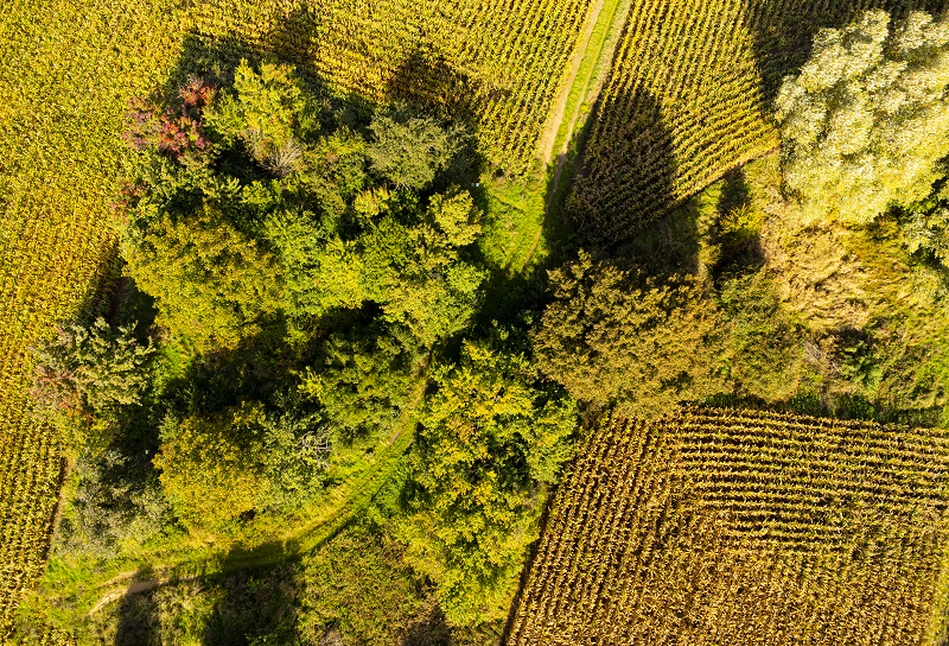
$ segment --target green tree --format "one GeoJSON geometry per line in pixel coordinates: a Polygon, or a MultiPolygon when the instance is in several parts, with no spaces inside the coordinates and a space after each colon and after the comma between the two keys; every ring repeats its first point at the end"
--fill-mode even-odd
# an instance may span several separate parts
{"type": "Polygon", "coordinates": [[[904,243],[910,252],[929,256],[937,261],[944,267],[949,268],[949,184],[943,184],[924,200],[905,209],[900,216],[901,232],[904,243]]]}
{"type": "Polygon", "coordinates": [[[153,463],[161,471],[160,481],[168,497],[181,517],[190,527],[214,530],[250,511],[286,511],[296,509],[309,497],[317,493],[325,458],[302,441],[318,424],[318,419],[287,416],[271,418],[257,402],[244,402],[214,414],[191,416],[178,423],[168,419],[162,430],[162,446],[153,463]]]}
{"type": "Polygon", "coordinates": [[[700,400],[724,390],[725,325],[721,315],[695,278],[677,278],[666,284],[623,271],[606,263],[594,263],[588,254],[581,251],[579,261],[550,272],[551,290],[555,299],[546,309],[534,338],[535,356],[541,371],[562,385],[577,399],[597,404],[614,404],[626,414],[648,417],[667,414],[678,402],[700,400]]]}
{"type": "Polygon", "coordinates": [[[324,346],[320,363],[305,373],[300,389],[307,396],[320,402],[336,436],[349,440],[391,428],[398,420],[400,415],[410,404],[417,380],[421,357],[393,336],[382,331],[368,335],[361,331],[350,335],[334,335],[324,346]]]}
{"type": "Polygon", "coordinates": [[[454,192],[433,197],[422,223],[409,228],[391,219],[381,223],[365,237],[367,269],[365,284],[371,286],[372,298],[382,306],[384,320],[390,323],[404,325],[423,346],[430,347],[439,340],[450,337],[466,327],[480,304],[483,283],[487,274],[483,269],[461,257],[461,248],[475,240],[481,229],[481,213],[475,206],[469,193],[454,192]]]}
{"type": "Polygon", "coordinates": [[[373,135],[368,151],[374,170],[398,187],[416,189],[422,189],[429,185],[440,171],[445,169],[458,150],[458,139],[455,133],[442,127],[435,119],[424,117],[409,117],[396,110],[388,114],[377,114],[370,127],[373,135]]]}
{"type": "Polygon", "coordinates": [[[303,168],[303,151],[302,142],[318,129],[318,113],[309,95],[301,86],[292,66],[269,63],[262,63],[256,71],[244,60],[236,67],[232,89],[222,93],[204,114],[205,123],[215,132],[225,146],[231,147],[239,140],[255,161],[279,176],[285,176],[303,168]]]}
{"type": "Polygon", "coordinates": [[[552,396],[538,385],[538,374],[524,355],[500,352],[484,343],[465,342],[459,366],[437,372],[438,389],[426,406],[410,460],[410,475],[414,485],[413,513],[400,529],[409,547],[406,557],[415,568],[436,580],[438,597],[450,623],[472,625],[502,617],[516,586],[527,546],[537,537],[537,522],[543,498],[539,493],[540,484],[556,481],[560,466],[570,455],[578,409],[571,398],[552,396]]]}
{"type": "Polygon", "coordinates": [[[114,331],[101,316],[89,326],[74,324],[60,327],[55,337],[34,351],[36,362],[32,395],[37,410],[65,429],[75,429],[76,422],[84,428],[85,440],[102,443],[110,438],[114,417],[121,408],[140,404],[149,385],[154,347],[139,344],[130,329],[121,327],[114,331]]]}
{"type": "Polygon", "coordinates": [[[201,351],[216,347],[234,347],[242,340],[260,331],[263,320],[279,310],[282,304],[281,270],[271,254],[260,247],[256,241],[238,231],[225,217],[221,209],[207,202],[192,218],[184,220],[165,215],[143,231],[136,228],[129,229],[123,249],[129,273],[141,288],[156,299],[159,310],[159,323],[192,341],[201,351]]]}
{"type": "Polygon", "coordinates": [[[949,103],[945,100],[949,81],[949,27],[946,18],[936,22],[925,12],[912,12],[903,24],[890,31],[890,16],[884,11],[868,11],[843,29],[822,29],[815,39],[812,55],[796,77],[787,77],[774,104],[782,135],[785,188],[799,199],[805,223],[829,219],[855,224],[866,224],[893,204],[908,205],[925,197],[938,176],[937,161],[949,154],[949,103]]]}

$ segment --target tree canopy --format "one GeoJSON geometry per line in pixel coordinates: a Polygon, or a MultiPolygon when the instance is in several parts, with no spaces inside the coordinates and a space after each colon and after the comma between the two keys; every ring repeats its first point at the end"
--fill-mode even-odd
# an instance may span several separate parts
{"type": "Polygon", "coordinates": [[[786,78],[775,102],[783,143],[784,182],[788,191],[800,199],[805,223],[828,219],[855,224],[866,224],[893,204],[908,205],[925,197],[939,174],[935,164],[949,153],[949,103],[945,102],[949,76],[949,19],[934,20],[927,12],[912,12],[903,23],[890,29],[890,15],[880,10],[866,12],[842,29],[822,29],[815,38],[812,55],[797,76],[786,78]]]}
{"type": "Polygon", "coordinates": [[[705,295],[702,285],[690,276],[663,282],[622,270],[606,262],[594,262],[589,254],[581,252],[579,260],[550,273],[550,288],[555,300],[547,307],[534,337],[534,352],[541,371],[561,384],[578,400],[600,405],[615,404],[624,413],[646,417],[666,414],[672,406],[683,401],[700,400],[724,390],[724,322],[713,301],[705,295]]]}
{"type": "Polygon", "coordinates": [[[438,594],[447,618],[455,624],[474,624],[491,620],[506,610],[505,604],[517,580],[527,545],[536,538],[540,500],[539,486],[556,481],[561,465],[570,455],[577,413],[574,401],[539,387],[538,374],[524,355],[505,353],[486,343],[465,342],[459,366],[441,371],[436,378],[438,390],[426,405],[410,461],[410,476],[414,484],[413,513],[404,525],[403,536],[409,543],[408,557],[415,567],[438,582],[438,594]]]}
{"type": "Polygon", "coordinates": [[[482,215],[469,193],[453,185],[436,192],[432,185],[460,150],[457,132],[429,116],[412,116],[404,109],[378,113],[364,132],[339,124],[332,113],[323,112],[292,66],[264,63],[255,68],[245,61],[235,71],[233,84],[223,87],[197,78],[167,102],[143,102],[134,114],[128,139],[143,153],[143,170],[128,188],[123,223],[124,256],[130,273],[142,289],[156,298],[162,326],[192,342],[202,352],[216,348],[232,348],[281,319],[299,336],[310,336],[327,314],[375,302],[387,323],[407,328],[427,348],[465,328],[478,305],[485,273],[465,250],[480,235],[482,215]]]}

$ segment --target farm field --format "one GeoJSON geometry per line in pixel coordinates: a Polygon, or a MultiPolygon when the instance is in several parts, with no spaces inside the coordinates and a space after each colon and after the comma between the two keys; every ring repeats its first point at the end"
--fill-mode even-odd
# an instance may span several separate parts
{"type": "Polygon", "coordinates": [[[911,429],[762,412],[692,409],[651,424],[611,420],[596,429],[569,479],[558,494],[514,617],[509,644],[521,646],[540,644],[937,644],[945,628],[948,521],[945,494],[949,479],[949,434],[943,431],[911,429]]]}
{"type": "Polygon", "coordinates": [[[594,241],[608,243],[627,240],[729,170],[776,148],[781,140],[771,115],[771,103],[784,76],[791,73],[806,60],[812,36],[823,26],[839,26],[859,12],[874,7],[939,10],[946,4],[938,0],[918,0],[910,3],[881,0],[849,0],[837,2],[798,2],[791,0],[688,0],[674,2],[635,0],[592,125],[580,174],[566,208],[578,228],[594,241]]]}
{"type": "MultiPolygon", "coordinates": [[[[592,2],[585,0],[514,4],[501,11],[495,4],[478,1],[459,3],[356,2],[318,3],[133,2],[117,10],[111,2],[63,1],[41,7],[31,0],[8,2],[0,19],[0,86],[5,98],[0,104],[0,285],[0,493],[0,634],[9,629],[18,600],[43,570],[67,448],[50,429],[38,426],[27,413],[32,366],[28,349],[51,334],[57,322],[71,320],[99,304],[115,269],[115,244],[109,218],[129,152],[121,138],[129,99],[159,88],[198,49],[238,40],[234,53],[256,48],[296,62],[357,102],[401,98],[441,105],[452,118],[467,117],[476,130],[488,163],[514,173],[524,173],[533,166],[540,136],[592,2]]],[[[530,222],[525,235],[533,237],[538,223],[530,222]]],[[[515,226],[506,238],[522,235],[515,226]]]]}

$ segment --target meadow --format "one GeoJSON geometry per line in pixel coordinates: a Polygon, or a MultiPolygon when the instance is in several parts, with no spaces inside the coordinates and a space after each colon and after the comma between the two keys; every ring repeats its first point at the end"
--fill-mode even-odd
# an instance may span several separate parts
{"type": "Polygon", "coordinates": [[[822,27],[839,27],[862,10],[878,7],[907,11],[913,7],[933,11],[945,8],[945,2],[920,0],[911,3],[880,0],[849,0],[838,2],[796,2],[792,0],[691,0],[671,3],[648,0],[635,0],[592,123],[578,178],[565,209],[577,227],[592,242],[607,244],[628,240],[730,170],[778,148],[780,139],[770,106],[782,81],[807,59],[812,36],[822,27]]]}
{"type": "Polygon", "coordinates": [[[513,620],[509,645],[618,643],[631,644],[938,644],[945,634],[947,518],[944,492],[949,480],[949,435],[942,431],[830,420],[785,414],[717,409],[690,409],[653,423],[607,420],[594,430],[573,472],[557,495],[513,620]]]}

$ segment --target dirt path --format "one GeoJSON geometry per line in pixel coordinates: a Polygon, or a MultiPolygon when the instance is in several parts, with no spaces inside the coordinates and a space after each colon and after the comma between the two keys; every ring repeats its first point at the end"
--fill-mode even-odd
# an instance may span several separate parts
{"type": "Polygon", "coordinates": [[[588,16],[571,60],[566,83],[562,88],[556,100],[550,120],[540,139],[541,156],[545,165],[549,165],[552,160],[557,137],[564,119],[570,94],[576,82],[584,60],[588,54],[589,43],[604,7],[605,0],[597,0],[588,16]]]}

